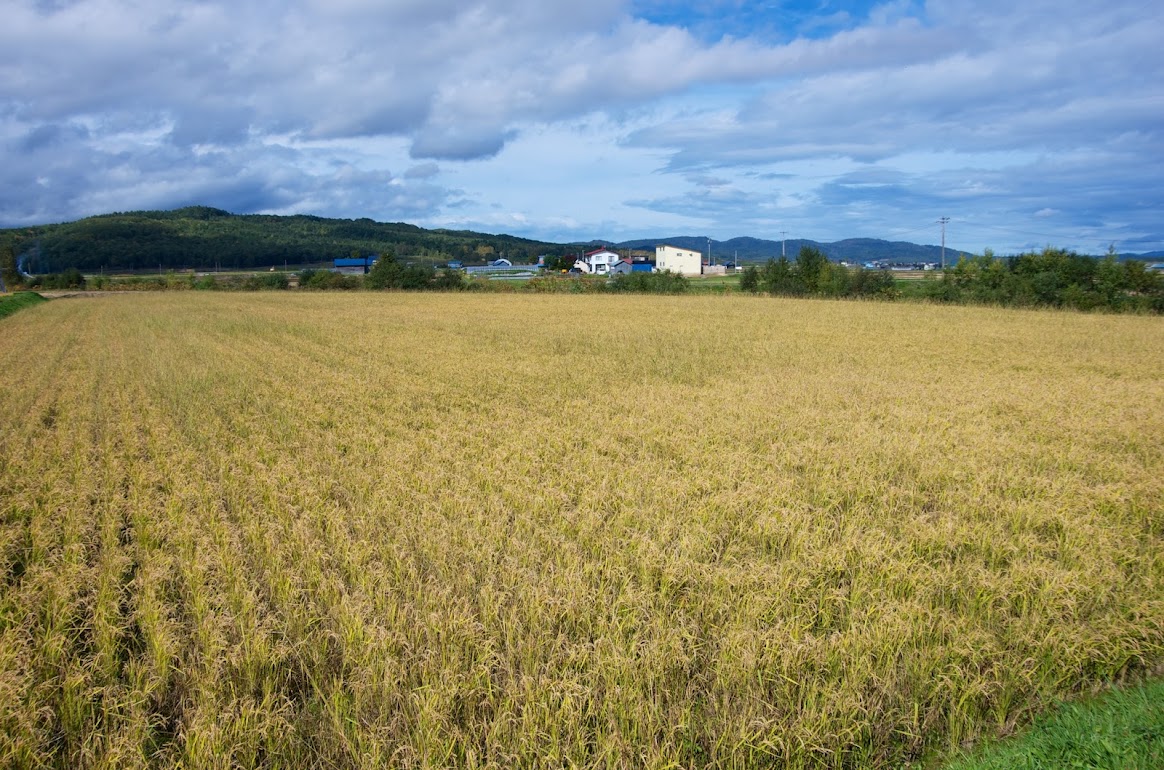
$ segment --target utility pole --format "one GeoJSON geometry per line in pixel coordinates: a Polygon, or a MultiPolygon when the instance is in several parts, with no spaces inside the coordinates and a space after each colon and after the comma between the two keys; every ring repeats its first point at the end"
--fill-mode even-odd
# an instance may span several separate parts
{"type": "Polygon", "coordinates": [[[943,272],[946,268],[945,249],[945,240],[946,226],[950,220],[949,217],[943,217],[938,220],[941,225],[942,238],[941,253],[941,265],[943,272]]]}
{"type": "Polygon", "coordinates": [[[712,239],[708,238],[708,266],[712,265],[712,245],[711,240],[712,239]]]}
{"type": "Polygon", "coordinates": [[[785,243],[785,239],[787,231],[780,231],[782,236],[782,258],[786,258],[785,243]]]}

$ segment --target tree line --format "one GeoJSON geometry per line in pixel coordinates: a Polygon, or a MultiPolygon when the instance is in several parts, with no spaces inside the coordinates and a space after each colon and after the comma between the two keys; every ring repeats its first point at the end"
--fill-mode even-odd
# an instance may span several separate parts
{"type": "Polygon", "coordinates": [[[812,246],[802,246],[793,262],[786,258],[770,259],[762,267],[747,266],[742,273],[740,284],[742,290],[757,293],[761,292],[783,296],[865,297],[893,299],[898,296],[896,282],[891,274],[881,271],[851,268],[829,261],[822,251],[812,246]]]}
{"type": "Polygon", "coordinates": [[[1024,253],[1012,258],[997,258],[988,251],[985,255],[962,259],[951,269],[944,271],[938,280],[926,282],[924,296],[938,302],[963,302],[1032,307],[1057,307],[1077,309],[1164,313],[1164,277],[1148,269],[1144,262],[1137,260],[1118,260],[1113,251],[1100,260],[1061,249],[1047,248],[1039,252],[1024,253]]]}
{"type": "MultiPolygon", "coordinates": [[[[1026,307],[1056,307],[1083,310],[1164,313],[1164,277],[1137,260],[1119,261],[1113,252],[1101,260],[1054,247],[1001,259],[990,253],[960,260],[954,267],[921,281],[897,282],[890,272],[847,267],[830,261],[818,248],[804,245],[794,259],[770,259],[763,265],[743,269],[739,286],[743,291],[773,295],[897,299],[904,295],[943,303],[971,303],[1026,307]]],[[[17,268],[18,239],[0,238],[0,279],[8,290],[22,287],[36,289],[116,288],[261,290],[289,288],[286,274],[223,277],[168,274],[115,280],[97,276],[87,280],[77,267],[31,277],[22,276],[17,268]]],[[[457,270],[438,270],[432,261],[400,260],[392,248],[384,248],[368,276],[345,276],[326,270],[301,270],[299,288],[311,290],[517,290],[517,286],[468,279],[457,270]]],[[[545,276],[523,283],[521,290],[540,292],[601,292],[684,293],[691,288],[687,278],[669,273],[633,273],[612,279],[545,276]]],[[[474,254],[484,249],[477,243],[474,254]]]]}
{"type": "Polygon", "coordinates": [[[741,276],[741,290],[785,296],[864,297],[895,299],[903,295],[901,286],[909,285],[912,296],[944,303],[968,303],[1026,307],[1052,307],[1088,310],[1164,313],[1164,276],[1154,273],[1140,260],[1118,260],[1113,252],[1100,259],[1053,247],[1008,258],[997,258],[988,250],[985,255],[961,259],[954,267],[941,272],[936,278],[899,284],[889,272],[846,267],[829,261],[816,247],[802,247],[794,262],[783,258],[769,260],[762,267],[748,266],[741,276]]]}

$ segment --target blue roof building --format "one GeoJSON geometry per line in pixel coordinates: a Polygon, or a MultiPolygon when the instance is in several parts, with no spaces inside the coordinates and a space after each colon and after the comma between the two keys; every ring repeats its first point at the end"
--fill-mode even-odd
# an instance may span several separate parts
{"type": "Polygon", "coordinates": [[[338,258],[334,260],[333,271],[346,274],[366,274],[372,266],[379,258],[375,255],[369,255],[369,256],[357,258],[338,258]]]}

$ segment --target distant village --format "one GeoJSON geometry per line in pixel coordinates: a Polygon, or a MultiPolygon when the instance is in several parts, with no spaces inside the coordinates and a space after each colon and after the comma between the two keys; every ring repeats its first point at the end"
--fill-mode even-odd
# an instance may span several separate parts
{"type": "MultiPolygon", "coordinates": [[[[579,255],[568,268],[555,270],[569,274],[610,277],[637,272],[667,271],[688,277],[712,275],[726,275],[742,269],[744,265],[734,259],[719,263],[709,254],[664,244],[656,247],[654,257],[643,254],[622,255],[606,248],[599,248],[579,255]]],[[[536,263],[522,264],[503,258],[493,260],[484,265],[466,266],[460,261],[448,262],[446,268],[461,270],[470,275],[517,278],[523,278],[552,270],[543,255],[536,263]]],[[[867,270],[918,271],[936,270],[939,266],[935,261],[912,264],[891,264],[885,261],[871,261],[858,264],[841,261],[841,265],[847,267],[860,267],[867,270]]],[[[378,258],[373,255],[368,257],[341,258],[334,261],[334,271],[344,274],[366,274],[378,258]]]]}
{"type": "MultiPolygon", "coordinates": [[[[503,257],[481,265],[468,265],[455,261],[442,265],[451,270],[461,270],[472,276],[496,278],[527,278],[549,272],[560,272],[575,276],[598,276],[613,277],[635,272],[656,272],[669,271],[685,277],[708,276],[724,276],[744,269],[746,265],[734,258],[719,262],[704,252],[661,244],[655,247],[654,258],[642,252],[628,251],[624,255],[604,247],[585,252],[575,258],[568,268],[562,268],[562,258],[550,265],[546,256],[538,257],[538,262],[527,264],[515,263],[503,257]]],[[[866,262],[850,262],[843,259],[838,264],[844,268],[859,268],[865,270],[886,270],[894,272],[927,272],[943,268],[936,262],[922,262],[904,263],[878,259],[866,262]]],[[[377,255],[335,259],[333,271],[349,275],[360,275],[368,272],[378,259],[377,255]]],[[[1148,272],[1164,272],[1164,263],[1152,263],[1147,265],[1148,272]]]]}

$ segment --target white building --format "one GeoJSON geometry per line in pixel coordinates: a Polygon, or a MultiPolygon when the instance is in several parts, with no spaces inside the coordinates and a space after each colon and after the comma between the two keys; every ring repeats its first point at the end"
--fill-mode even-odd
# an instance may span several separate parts
{"type": "Polygon", "coordinates": [[[599,275],[605,275],[609,274],[611,267],[622,259],[618,254],[605,249],[598,249],[585,254],[574,263],[574,267],[584,273],[599,275]]]}
{"type": "Polygon", "coordinates": [[[683,275],[701,275],[703,258],[700,252],[675,247],[667,245],[661,245],[656,247],[656,270],[661,271],[667,270],[683,275]]]}

